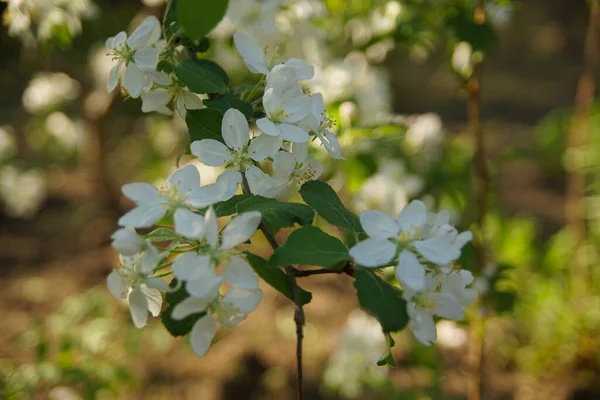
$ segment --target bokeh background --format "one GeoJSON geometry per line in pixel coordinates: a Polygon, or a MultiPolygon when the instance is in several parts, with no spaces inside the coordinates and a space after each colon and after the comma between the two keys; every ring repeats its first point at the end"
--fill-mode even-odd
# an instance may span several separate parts
{"type": "MultiPolygon", "coordinates": [[[[322,179],[328,180],[353,211],[377,208],[394,215],[412,198],[424,199],[433,209],[450,208],[455,225],[483,232],[484,257],[470,246],[461,264],[475,273],[480,297],[463,323],[439,322],[437,343],[430,348],[417,344],[409,331],[395,335],[397,369],[373,366],[386,346],[376,321],[359,310],[351,278],[344,276],[314,276],[302,282],[314,295],[307,309],[305,352],[307,399],[600,399],[600,286],[598,245],[600,241],[600,106],[575,100],[578,82],[584,73],[588,90],[598,76],[582,61],[590,8],[585,0],[486,0],[486,23],[478,24],[475,0],[232,0],[228,17],[211,35],[211,46],[203,56],[219,61],[236,83],[253,82],[232,45],[231,34],[241,28],[265,43],[276,42],[288,56],[301,56],[316,66],[316,78],[307,86],[323,93],[330,113],[334,115],[346,162],[328,159],[322,150],[312,149],[326,167],[322,179]],[[475,121],[467,105],[480,106],[488,179],[487,212],[482,216],[477,189],[475,121]],[[574,104],[585,111],[579,125],[571,124],[574,104]],[[583,182],[582,190],[567,189],[569,182],[583,182]],[[482,89],[480,102],[472,96],[478,82],[482,89]]],[[[129,321],[128,306],[109,296],[104,278],[118,264],[109,239],[119,215],[132,206],[120,197],[119,185],[136,180],[161,181],[172,171],[187,142],[185,123],[178,118],[141,113],[139,101],[104,92],[111,61],[103,46],[105,39],[121,30],[132,30],[146,15],[163,15],[163,0],[1,0],[0,51],[0,399],[285,399],[294,397],[295,355],[292,304],[267,287],[260,307],[238,328],[218,331],[217,342],[203,359],[195,357],[184,338],[173,339],[156,319],[144,330],[136,330],[129,321]]],[[[204,183],[216,178],[216,171],[199,166],[204,183]]],[[[268,246],[257,238],[260,253],[268,254],[268,246]]],[[[181,163],[194,162],[185,155],[181,163]]]]}

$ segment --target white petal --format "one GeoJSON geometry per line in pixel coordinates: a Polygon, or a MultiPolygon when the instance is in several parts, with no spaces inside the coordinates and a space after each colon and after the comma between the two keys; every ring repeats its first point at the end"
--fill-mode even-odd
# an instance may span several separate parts
{"type": "Polygon", "coordinates": [[[134,201],[139,204],[150,205],[156,205],[162,203],[162,199],[157,188],[147,183],[132,183],[122,186],[122,193],[128,198],[134,201]]]}
{"type": "Polygon", "coordinates": [[[387,240],[370,238],[360,242],[350,249],[350,254],[355,261],[362,266],[367,267],[377,267],[386,265],[394,259],[397,249],[395,244],[387,240]]]}
{"type": "Polygon", "coordinates": [[[266,113],[269,117],[280,108],[281,108],[283,100],[281,90],[276,90],[273,88],[267,88],[264,93],[262,98],[264,108],[266,113]]]}
{"type": "Polygon", "coordinates": [[[268,74],[268,70],[265,63],[263,50],[260,47],[250,36],[240,32],[236,32],[234,35],[234,43],[236,48],[243,58],[250,71],[254,73],[268,74]]]}
{"type": "Polygon", "coordinates": [[[197,168],[194,165],[190,164],[186,166],[175,171],[171,175],[167,180],[167,187],[175,186],[178,194],[188,196],[192,195],[200,189],[200,176],[197,168]]]}
{"type": "Polygon", "coordinates": [[[158,264],[160,260],[164,257],[164,253],[160,253],[158,249],[149,242],[146,249],[141,255],[140,260],[138,264],[136,269],[144,275],[147,276],[151,275],[154,269],[158,264]]]}
{"type": "Polygon", "coordinates": [[[281,148],[283,141],[283,136],[274,136],[263,134],[253,139],[249,147],[249,154],[252,159],[257,161],[261,161],[269,157],[271,157],[281,148]]]}
{"type": "Polygon", "coordinates": [[[229,285],[244,289],[250,290],[258,288],[258,279],[252,268],[250,266],[245,260],[237,256],[231,256],[229,261],[224,265],[222,275],[223,278],[229,285]]]}
{"type": "Polygon", "coordinates": [[[222,166],[233,159],[227,147],[222,143],[213,139],[204,139],[199,141],[195,141],[190,145],[192,154],[198,157],[199,161],[208,166],[222,166]]]}
{"type": "Polygon", "coordinates": [[[304,142],[302,143],[293,143],[291,152],[294,157],[294,158],[298,163],[302,163],[307,159],[308,155],[308,143],[304,142]]]}
{"type": "Polygon", "coordinates": [[[137,328],[142,328],[147,324],[148,314],[148,303],[145,294],[139,286],[132,290],[129,294],[128,298],[131,316],[134,324],[137,328]]]}
{"type": "Polygon", "coordinates": [[[360,221],[363,228],[370,237],[381,239],[388,239],[397,237],[399,234],[399,227],[395,219],[380,211],[374,210],[368,210],[360,214],[360,221]]]}
{"type": "Polygon", "coordinates": [[[186,91],[182,95],[186,109],[190,110],[199,109],[203,108],[203,104],[202,101],[199,96],[194,93],[186,91]]]}
{"type": "Polygon", "coordinates": [[[115,66],[114,65],[110,71],[107,82],[107,90],[108,92],[112,92],[116,87],[118,85],[120,72],[124,61],[120,60],[115,66]]]}
{"type": "Polygon", "coordinates": [[[175,232],[179,235],[191,239],[200,240],[204,235],[204,217],[184,208],[178,208],[174,214],[174,222],[175,232]]]}
{"type": "Polygon", "coordinates": [[[155,317],[159,315],[161,311],[162,307],[162,301],[163,303],[162,295],[160,291],[152,288],[141,286],[142,291],[146,297],[148,311],[155,317]]]}
{"type": "Polygon", "coordinates": [[[189,204],[194,207],[199,208],[203,208],[219,202],[228,200],[236,193],[238,186],[242,180],[241,175],[238,171],[230,170],[225,170],[217,179],[216,183],[202,187],[189,198],[189,204]]]}
{"type": "Polygon", "coordinates": [[[171,315],[174,320],[181,320],[189,316],[197,313],[204,312],[207,308],[209,304],[207,301],[197,298],[191,297],[187,297],[175,306],[171,315]]]}
{"type": "Polygon", "coordinates": [[[160,204],[156,205],[141,205],[134,208],[124,215],[118,220],[118,225],[130,228],[148,228],[150,227],[163,218],[166,213],[166,209],[160,204]]]}
{"type": "Polygon", "coordinates": [[[249,128],[248,123],[244,115],[238,110],[230,107],[224,114],[222,122],[222,134],[226,144],[229,148],[234,150],[239,153],[243,147],[247,145],[249,140],[249,128]]]}
{"type": "Polygon", "coordinates": [[[279,136],[282,134],[281,133],[278,128],[273,122],[266,118],[261,118],[256,121],[256,124],[259,130],[263,133],[270,136],[279,136]]]}
{"type": "Polygon", "coordinates": [[[216,246],[218,239],[218,228],[217,217],[215,212],[212,206],[210,206],[205,215],[205,237],[207,241],[213,248],[216,246]]]}
{"type": "Polygon", "coordinates": [[[283,123],[277,126],[279,130],[283,135],[283,139],[293,142],[307,142],[310,138],[310,137],[307,131],[295,125],[283,123]]]}
{"type": "Polygon", "coordinates": [[[124,87],[129,95],[133,98],[137,98],[141,95],[145,80],[144,74],[142,72],[135,64],[131,63],[127,67],[122,82],[124,87]]]}
{"type": "Polygon", "coordinates": [[[231,287],[221,301],[224,303],[228,303],[233,305],[241,312],[247,314],[255,310],[258,306],[263,297],[262,290],[258,289],[252,290],[241,289],[236,287],[231,287]]]}
{"type": "Polygon", "coordinates": [[[151,71],[155,69],[158,63],[159,55],[157,50],[151,47],[137,50],[134,56],[135,65],[139,67],[143,71],[151,71]]]}
{"type": "Polygon", "coordinates": [[[179,279],[184,281],[193,280],[198,280],[207,274],[207,271],[212,268],[209,255],[199,255],[195,253],[189,252],[181,255],[174,261],[173,270],[174,275],[179,279]]]}
{"type": "Polygon", "coordinates": [[[299,81],[311,79],[314,75],[314,67],[304,60],[295,58],[293,58],[286,61],[285,64],[286,66],[291,67],[296,70],[297,78],[299,81]]]}
{"type": "Polygon", "coordinates": [[[163,292],[167,292],[171,289],[167,283],[161,278],[155,277],[151,278],[146,279],[146,284],[149,288],[156,289],[163,292]]]}
{"type": "Polygon", "coordinates": [[[142,103],[142,112],[154,112],[167,106],[171,99],[170,95],[166,89],[158,88],[160,89],[155,89],[141,95],[142,103]]]}
{"type": "Polygon", "coordinates": [[[323,97],[321,93],[316,93],[310,96],[310,111],[315,120],[319,122],[322,121],[325,113],[325,109],[324,104],[323,97]]]}
{"type": "Polygon", "coordinates": [[[216,183],[221,189],[221,201],[225,201],[229,199],[234,196],[237,191],[238,187],[242,181],[242,176],[240,172],[233,170],[226,170],[221,173],[217,179],[216,183]]]}
{"type": "Polygon", "coordinates": [[[451,295],[447,293],[443,293],[438,297],[435,308],[431,311],[435,314],[443,318],[454,320],[460,320],[464,319],[464,312],[462,307],[460,303],[451,295]]]}
{"type": "Polygon", "coordinates": [[[404,287],[407,286],[412,290],[419,291],[425,286],[425,270],[419,262],[415,254],[404,249],[400,254],[398,264],[395,270],[395,274],[398,280],[404,287]]]}
{"type": "Polygon", "coordinates": [[[453,244],[456,248],[461,249],[469,242],[473,240],[473,235],[471,231],[464,231],[457,236],[453,244]]]}
{"type": "Polygon", "coordinates": [[[133,49],[140,49],[151,45],[157,42],[160,38],[161,33],[160,30],[160,23],[157,18],[153,16],[149,16],[143,20],[141,24],[136,28],[127,41],[128,46],[133,49]]]}
{"type": "Polygon", "coordinates": [[[219,296],[219,291],[223,281],[223,279],[216,275],[214,268],[209,267],[202,276],[202,277],[196,280],[188,280],[186,283],[186,290],[192,297],[196,297],[211,302],[219,296]]]}
{"type": "Polygon", "coordinates": [[[293,156],[293,155],[288,152],[284,151],[279,151],[274,157],[273,162],[273,166],[274,176],[278,177],[282,177],[289,178],[294,172],[296,168],[296,161],[293,156]]]}
{"type": "Polygon", "coordinates": [[[474,281],[474,278],[471,272],[467,270],[462,269],[461,271],[460,269],[460,274],[463,286],[466,286],[470,284],[474,281]]]}
{"type": "Polygon", "coordinates": [[[413,242],[415,248],[423,257],[432,262],[439,265],[445,265],[459,258],[460,256],[460,250],[455,248],[447,242],[440,238],[434,237],[426,240],[413,242]]]}
{"type": "Polygon", "coordinates": [[[307,96],[300,96],[289,99],[285,102],[283,108],[286,116],[285,121],[289,123],[294,123],[298,122],[307,116],[310,109],[310,98],[307,96]]]}
{"type": "MultiPolygon", "coordinates": [[[[293,89],[299,85],[298,83],[299,81],[297,71],[293,68],[284,64],[278,64],[272,68],[267,78],[267,84],[266,86],[267,90],[272,89],[276,91],[281,93],[286,92],[292,90],[292,94],[297,93],[293,89]]],[[[299,91],[302,93],[302,90],[299,91]]]]}
{"type": "Polygon", "coordinates": [[[216,332],[216,323],[210,315],[206,315],[198,320],[194,325],[190,334],[190,343],[194,352],[201,357],[207,353],[216,332]]]}
{"type": "Polygon", "coordinates": [[[245,320],[247,315],[239,311],[234,305],[226,303],[220,303],[217,312],[217,319],[219,323],[223,326],[228,328],[232,328],[238,325],[245,320]]]}
{"type": "Polygon", "coordinates": [[[257,211],[253,211],[240,214],[235,217],[228,223],[223,232],[221,247],[223,249],[229,249],[245,242],[255,233],[262,219],[261,213],[257,211]]]}
{"type": "Polygon", "coordinates": [[[330,156],[335,159],[340,159],[344,160],[345,159],[341,154],[341,148],[338,141],[337,137],[332,133],[328,132],[327,134],[323,135],[318,135],[321,142],[330,156]]]}
{"type": "Polygon", "coordinates": [[[413,333],[418,340],[422,343],[428,346],[437,339],[437,335],[435,325],[432,315],[425,310],[419,310],[411,316],[411,321],[409,325],[413,333]]]}
{"type": "Polygon", "coordinates": [[[108,275],[107,280],[107,286],[111,294],[116,297],[120,299],[126,299],[129,291],[129,287],[128,283],[124,280],[120,274],[114,271],[108,275]]]}
{"type": "Polygon", "coordinates": [[[112,37],[110,37],[106,40],[105,44],[108,49],[113,50],[121,48],[127,39],[127,35],[126,32],[122,31],[116,35],[112,37]]]}
{"type": "Polygon", "coordinates": [[[425,223],[427,219],[427,212],[426,207],[424,203],[418,200],[413,200],[401,211],[397,218],[398,224],[402,230],[406,230],[412,234],[416,234],[418,230],[422,228],[425,223]]]}
{"type": "Polygon", "coordinates": [[[141,247],[144,243],[143,239],[137,234],[135,230],[127,228],[121,228],[116,231],[110,238],[114,240],[111,245],[118,253],[129,256],[134,255],[140,252],[141,247]]]}

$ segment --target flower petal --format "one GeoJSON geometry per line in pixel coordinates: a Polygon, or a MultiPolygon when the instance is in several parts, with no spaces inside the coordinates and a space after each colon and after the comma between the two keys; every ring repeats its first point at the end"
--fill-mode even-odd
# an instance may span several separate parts
{"type": "Polygon", "coordinates": [[[394,258],[396,254],[397,248],[395,244],[387,240],[381,239],[370,238],[360,242],[350,249],[350,255],[359,265],[366,267],[378,267],[383,266],[391,262],[394,258]]]}
{"type": "Polygon", "coordinates": [[[190,334],[190,343],[193,350],[200,357],[204,356],[207,352],[215,335],[217,326],[215,321],[210,315],[206,315],[198,320],[194,325],[190,334]]]}
{"type": "Polygon", "coordinates": [[[197,168],[194,165],[190,164],[173,172],[167,180],[167,187],[175,186],[177,193],[181,196],[189,196],[191,195],[200,189],[200,175],[197,168]]]}
{"type": "Polygon", "coordinates": [[[154,71],[158,63],[159,55],[157,50],[151,47],[148,47],[143,49],[137,50],[134,56],[135,65],[139,67],[143,71],[154,71]]]}
{"type": "Polygon", "coordinates": [[[134,201],[139,204],[150,205],[156,205],[162,203],[162,199],[157,188],[147,183],[138,182],[134,183],[123,185],[122,189],[122,193],[128,198],[134,201]]]}
{"type": "Polygon", "coordinates": [[[167,106],[171,99],[170,95],[166,89],[159,88],[150,91],[141,95],[142,103],[142,112],[155,112],[167,106]]]}
{"type": "Polygon", "coordinates": [[[210,303],[202,299],[191,297],[187,297],[175,306],[171,315],[174,320],[181,320],[191,315],[202,312],[204,312],[207,308],[210,303]]]}
{"type": "Polygon", "coordinates": [[[404,286],[408,286],[411,290],[420,291],[425,285],[425,270],[419,262],[415,254],[404,249],[400,254],[398,264],[395,270],[395,274],[399,282],[404,286]]]}
{"type": "Polygon", "coordinates": [[[249,154],[252,159],[256,161],[261,161],[269,157],[271,157],[281,148],[283,141],[283,136],[272,136],[267,134],[263,134],[254,138],[251,143],[249,147],[249,154]]]}
{"type": "Polygon", "coordinates": [[[198,141],[194,141],[190,146],[192,154],[196,156],[203,164],[210,166],[221,166],[233,160],[228,148],[222,143],[213,139],[205,139],[198,141]]]}
{"type": "Polygon", "coordinates": [[[314,74],[314,67],[304,60],[296,58],[291,58],[285,62],[285,65],[292,68],[296,71],[297,77],[299,81],[307,80],[313,78],[314,74]]]}
{"type": "Polygon", "coordinates": [[[214,268],[210,267],[205,270],[205,272],[199,279],[193,280],[188,280],[186,283],[186,290],[192,297],[196,297],[211,302],[219,297],[219,290],[222,284],[223,280],[222,278],[216,275],[214,268]]]}
{"type": "Polygon", "coordinates": [[[308,132],[304,129],[294,125],[283,123],[277,126],[279,130],[282,134],[284,139],[293,142],[300,142],[298,143],[307,142],[310,138],[308,132]]]}
{"type": "Polygon", "coordinates": [[[205,215],[205,237],[210,246],[214,248],[217,244],[218,238],[218,223],[216,214],[212,206],[208,208],[208,209],[205,215]]]}
{"type": "Polygon", "coordinates": [[[174,214],[174,222],[175,232],[179,235],[191,239],[200,240],[204,235],[204,217],[184,208],[178,208],[174,214]]]}
{"type": "Polygon", "coordinates": [[[195,253],[189,252],[181,255],[174,261],[173,270],[174,275],[180,280],[185,281],[202,279],[201,278],[206,274],[208,270],[212,268],[209,255],[199,255],[195,253]]]}
{"type": "Polygon", "coordinates": [[[435,342],[437,335],[435,324],[432,315],[424,309],[418,309],[413,312],[408,314],[411,315],[411,320],[409,326],[417,339],[422,343],[428,346],[433,342],[435,342]]]}
{"type": "Polygon", "coordinates": [[[224,265],[222,275],[223,279],[231,286],[244,289],[250,290],[258,288],[258,279],[254,271],[245,260],[237,256],[231,256],[229,261],[224,265]]]}
{"type": "Polygon", "coordinates": [[[437,299],[436,305],[432,311],[435,314],[443,318],[454,320],[460,320],[464,319],[464,311],[460,303],[453,296],[448,293],[442,293],[437,299]]]}
{"type": "Polygon", "coordinates": [[[229,222],[223,231],[221,246],[222,249],[229,249],[245,242],[255,233],[262,219],[261,213],[257,211],[250,211],[238,215],[229,222]]]}
{"type": "Polygon", "coordinates": [[[374,210],[368,210],[360,214],[360,221],[363,228],[367,234],[371,237],[379,239],[388,239],[398,237],[400,229],[395,219],[380,211],[374,210]]]}
{"type": "Polygon", "coordinates": [[[118,225],[130,228],[148,228],[150,227],[163,218],[167,210],[160,204],[156,205],[140,205],[134,208],[118,219],[118,225]]]}
{"type": "Polygon", "coordinates": [[[160,38],[161,33],[160,30],[160,23],[157,18],[153,16],[149,16],[143,20],[141,24],[136,28],[127,41],[129,48],[137,50],[149,46],[157,42],[160,38]]]}
{"type": "Polygon", "coordinates": [[[113,270],[107,277],[107,286],[110,293],[114,296],[120,299],[126,299],[129,291],[129,287],[128,283],[124,280],[120,274],[113,270]]]}
{"type": "Polygon", "coordinates": [[[256,73],[267,74],[269,73],[264,58],[264,52],[256,42],[249,36],[241,32],[236,32],[234,35],[234,43],[237,50],[243,58],[246,65],[251,72],[256,73]]]}
{"type": "Polygon", "coordinates": [[[413,200],[401,211],[397,218],[398,224],[401,230],[406,230],[410,233],[414,235],[422,228],[425,223],[427,219],[427,211],[426,207],[424,203],[418,200],[413,200]]]}
{"type": "Polygon", "coordinates": [[[222,132],[223,138],[228,147],[239,153],[243,147],[247,145],[249,140],[249,127],[248,122],[243,114],[238,109],[230,108],[224,114],[222,122],[222,132]]]}
{"type": "Polygon", "coordinates": [[[107,82],[107,92],[111,92],[115,89],[118,84],[121,70],[124,61],[120,60],[116,65],[114,65],[110,71],[107,82]]]}
{"type": "Polygon", "coordinates": [[[289,123],[294,123],[299,121],[306,117],[310,109],[310,97],[306,96],[298,96],[290,99],[285,102],[283,106],[284,112],[286,116],[285,121],[289,123]]]}
{"type": "MultiPolygon", "coordinates": [[[[163,299],[160,291],[156,289],[148,287],[142,286],[140,287],[143,292],[146,298],[148,311],[155,317],[159,315],[161,311],[163,299]]],[[[154,279],[159,279],[158,277],[154,279]]]]}
{"type": "Polygon", "coordinates": [[[129,294],[128,298],[130,310],[131,317],[134,324],[137,328],[142,328],[147,324],[148,314],[148,303],[145,294],[139,286],[133,289],[129,294]]]}
{"type": "Polygon", "coordinates": [[[439,265],[445,265],[459,258],[460,256],[460,251],[443,239],[438,237],[434,237],[426,240],[413,242],[415,248],[423,257],[432,262],[439,265]]]}
{"type": "Polygon", "coordinates": [[[280,151],[276,153],[273,159],[273,173],[275,177],[289,178],[294,172],[296,168],[296,161],[291,153],[284,151],[280,151]]]}
{"type": "Polygon", "coordinates": [[[273,122],[266,118],[261,118],[256,121],[256,124],[259,130],[263,133],[267,135],[274,136],[278,136],[282,135],[278,128],[273,122]]]}
{"type": "Polygon", "coordinates": [[[221,301],[226,304],[228,303],[231,304],[241,312],[247,314],[255,310],[258,306],[263,297],[263,293],[261,289],[248,290],[235,287],[231,287],[221,301]]]}
{"type": "Polygon", "coordinates": [[[124,87],[129,95],[133,98],[137,98],[141,95],[145,80],[144,74],[142,72],[139,67],[132,63],[127,66],[122,82],[124,87]]]}

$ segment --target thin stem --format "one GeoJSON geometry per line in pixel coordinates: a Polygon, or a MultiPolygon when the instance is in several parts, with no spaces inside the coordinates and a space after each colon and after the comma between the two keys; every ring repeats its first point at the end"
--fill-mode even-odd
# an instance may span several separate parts
{"type": "Polygon", "coordinates": [[[584,203],[586,182],[585,168],[576,161],[583,159],[583,151],[588,144],[589,138],[589,115],[594,99],[596,88],[596,77],[598,68],[600,39],[600,3],[596,0],[591,2],[589,17],[584,45],[583,70],[578,81],[573,109],[573,114],[567,134],[566,164],[567,174],[567,180],[565,210],[565,222],[574,239],[574,245],[571,269],[571,291],[574,298],[580,298],[587,292],[587,283],[589,272],[587,268],[588,263],[583,258],[583,252],[579,251],[586,240],[587,234],[584,203]]]}
{"type": "MultiPolygon", "coordinates": [[[[305,323],[305,316],[302,303],[299,296],[299,289],[296,279],[296,275],[299,271],[291,266],[285,266],[284,269],[290,281],[292,291],[292,295],[295,306],[294,321],[296,325],[296,335],[297,339],[296,346],[297,370],[297,400],[303,400],[303,364],[302,360],[303,350],[303,327],[305,323]]],[[[279,246],[273,234],[265,223],[261,221],[259,228],[273,249],[277,249],[279,246]]],[[[251,194],[251,190],[245,174],[242,172],[242,189],[244,194],[251,194]]]]}
{"type": "Polygon", "coordinates": [[[332,274],[346,274],[350,276],[353,276],[352,262],[347,262],[342,269],[336,270],[323,269],[309,270],[295,270],[294,275],[297,277],[306,277],[315,275],[332,274]]]}
{"type": "MultiPolygon", "coordinates": [[[[485,221],[488,210],[488,202],[490,181],[483,130],[481,120],[481,85],[483,70],[483,59],[476,62],[473,67],[473,72],[467,83],[468,103],[468,128],[473,138],[475,146],[474,165],[475,176],[474,180],[475,198],[477,213],[474,246],[476,254],[477,267],[479,274],[487,268],[487,257],[485,243],[485,221]]],[[[484,341],[485,319],[477,301],[475,305],[469,332],[470,337],[468,351],[469,379],[468,378],[467,396],[468,400],[481,400],[483,391],[484,341]]],[[[478,4],[474,11],[473,19],[476,24],[484,24],[486,20],[485,0],[478,0],[478,4]]]]}

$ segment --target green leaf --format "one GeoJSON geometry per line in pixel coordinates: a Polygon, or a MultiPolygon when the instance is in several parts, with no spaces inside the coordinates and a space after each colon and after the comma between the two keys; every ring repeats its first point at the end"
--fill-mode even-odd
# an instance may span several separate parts
{"type": "Polygon", "coordinates": [[[215,206],[215,212],[219,217],[232,215],[248,211],[260,211],[266,224],[275,231],[285,227],[292,227],[296,222],[300,225],[307,225],[311,224],[314,218],[314,213],[311,208],[303,204],[281,202],[275,199],[267,198],[256,195],[251,194],[247,195],[237,195],[226,201],[220,203],[215,206]]]}
{"type": "Polygon", "coordinates": [[[377,362],[377,365],[380,366],[388,365],[393,367],[397,367],[396,363],[391,352],[391,348],[396,344],[394,340],[389,333],[385,333],[386,349],[380,358],[377,362]]]}
{"type": "MultiPolygon", "coordinates": [[[[226,85],[229,85],[229,78],[227,74],[223,68],[218,64],[210,60],[206,59],[197,59],[193,60],[195,64],[199,65],[203,68],[210,71],[221,78],[226,85]]],[[[207,39],[202,40],[207,51],[209,45],[205,44],[206,42],[210,43],[207,39]]],[[[203,43],[198,43],[201,44],[203,43]]]]}
{"type": "Polygon", "coordinates": [[[372,314],[381,324],[384,333],[398,331],[404,328],[409,322],[409,317],[407,313],[405,300],[403,299],[401,290],[388,283],[372,272],[360,269],[355,271],[353,275],[355,279],[354,285],[357,290],[357,294],[360,306],[372,314]]]}
{"type": "Polygon", "coordinates": [[[351,259],[347,248],[338,238],[331,236],[314,226],[309,225],[298,229],[292,232],[284,244],[275,250],[269,262],[269,266],[276,267],[285,265],[304,264],[317,265],[329,269],[334,269],[342,263],[351,259]]]}
{"type": "Polygon", "coordinates": [[[165,26],[169,26],[174,22],[177,20],[177,0],[169,0],[166,7],[165,12],[163,19],[163,25],[165,26]]]}
{"type": "Polygon", "coordinates": [[[166,228],[158,228],[153,231],[145,235],[145,238],[151,240],[152,242],[169,241],[174,240],[180,238],[177,234],[171,230],[166,228]]]}
{"type": "Polygon", "coordinates": [[[228,4],[228,0],[177,0],[177,18],[179,22],[183,27],[188,35],[194,39],[201,39],[209,33],[221,20],[224,16],[227,10],[228,4]]]}
{"type": "Polygon", "coordinates": [[[220,67],[216,68],[214,63],[204,60],[186,60],[175,67],[175,72],[180,81],[188,87],[192,91],[199,94],[214,93],[224,94],[228,92],[228,77],[220,67]]]}
{"type": "MultiPolygon", "coordinates": [[[[183,284],[181,287],[175,292],[166,293],[165,300],[168,304],[168,306],[161,314],[161,321],[169,333],[174,336],[183,336],[189,333],[192,329],[195,322],[206,314],[206,312],[202,312],[191,315],[181,320],[176,320],[171,317],[174,307],[189,296],[183,284]]],[[[176,287],[177,283],[177,279],[173,279],[169,286],[172,288],[176,287]]]]}
{"type": "Polygon", "coordinates": [[[300,193],[304,201],[311,207],[324,219],[331,224],[355,233],[363,233],[358,217],[344,207],[344,206],[334,190],[329,185],[322,181],[314,180],[306,183],[300,188],[300,193]]]}
{"type": "Polygon", "coordinates": [[[233,108],[238,110],[243,113],[246,119],[250,119],[253,114],[253,109],[251,104],[237,98],[231,95],[226,95],[202,101],[204,105],[209,108],[217,109],[223,114],[229,109],[233,108]]]}
{"type": "MultiPolygon", "coordinates": [[[[292,291],[292,287],[289,278],[282,270],[268,267],[265,259],[248,252],[244,254],[252,267],[259,276],[261,278],[275,289],[294,302],[292,291]]],[[[311,293],[299,287],[299,297],[303,305],[310,303],[312,297],[311,293]]]]}
{"type": "Polygon", "coordinates": [[[222,115],[219,111],[212,109],[201,109],[199,110],[188,110],[186,116],[186,123],[188,127],[191,142],[204,139],[213,139],[225,143],[221,133],[222,115]]]}

